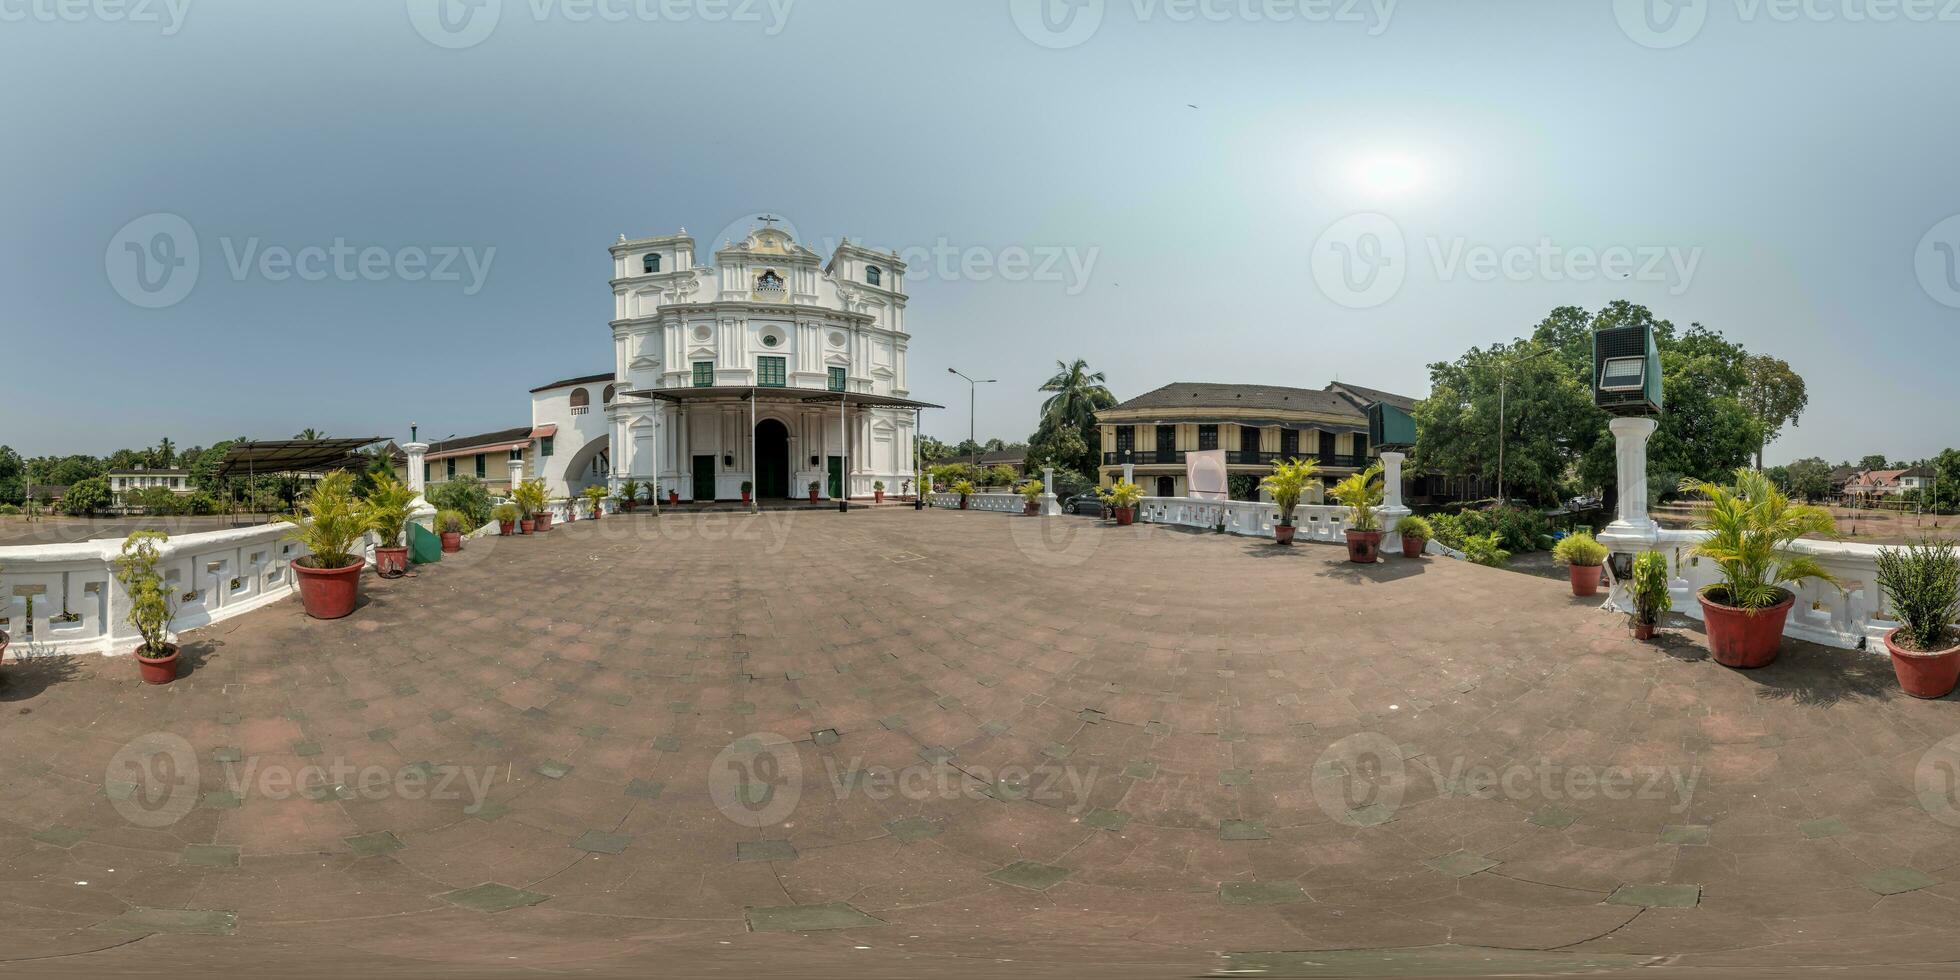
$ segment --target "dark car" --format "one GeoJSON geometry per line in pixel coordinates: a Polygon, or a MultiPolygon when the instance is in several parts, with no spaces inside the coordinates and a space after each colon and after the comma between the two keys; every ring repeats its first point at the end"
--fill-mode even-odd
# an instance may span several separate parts
{"type": "Polygon", "coordinates": [[[1086,492],[1067,498],[1062,505],[1064,513],[1102,516],[1104,508],[1101,498],[1095,492],[1086,492]]]}

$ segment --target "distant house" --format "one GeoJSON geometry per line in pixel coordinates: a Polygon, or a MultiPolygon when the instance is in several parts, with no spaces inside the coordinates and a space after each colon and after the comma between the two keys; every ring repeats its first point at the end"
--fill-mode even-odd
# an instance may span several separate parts
{"type": "Polygon", "coordinates": [[[1916,466],[1902,472],[1898,478],[1899,492],[1904,493],[1915,491],[1922,493],[1928,492],[1932,488],[1935,477],[1935,472],[1931,467],[1916,466]]]}
{"type": "Polygon", "coordinates": [[[1910,471],[1906,469],[1890,469],[1886,470],[1870,470],[1860,472],[1847,483],[1843,491],[1845,497],[1852,500],[1867,501],[1889,496],[1894,496],[1903,492],[1900,481],[1902,476],[1910,471]]]}
{"type": "MultiPolygon", "coordinates": [[[[533,426],[526,425],[493,432],[441,440],[430,444],[424,459],[424,482],[431,486],[467,477],[489,484],[493,493],[500,493],[511,485],[512,462],[522,462],[524,451],[532,444],[533,426]]],[[[393,456],[398,479],[408,482],[407,455],[397,447],[393,456]]],[[[551,455],[551,440],[547,436],[543,441],[543,455],[551,455]]]]}
{"type": "Polygon", "coordinates": [[[58,507],[65,496],[68,489],[68,485],[40,485],[30,484],[27,489],[26,499],[29,503],[39,506],[58,507]]]}
{"type": "Polygon", "coordinates": [[[153,488],[163,488],[178,496],[185,496],[195,492],[195,487],[191,484],[189,471],[184,469],[152,468],[137,466],[130,469],[110,471],[106,476],[114,505],[125,510],[141,510],[131,499],[131,495],[137,491],[153,488]]]}

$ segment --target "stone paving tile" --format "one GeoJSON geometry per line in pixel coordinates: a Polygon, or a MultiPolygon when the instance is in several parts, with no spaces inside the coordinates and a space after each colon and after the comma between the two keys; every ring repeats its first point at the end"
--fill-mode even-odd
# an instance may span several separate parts
{"type": "Polygon", "coordinates": [[[1849,833],[1849,829],[1840,818],[1836,816],[1805,821],[1799,824],[1799,830],[1807,838],[1818,839],[1842,836],[1849,833]]]}
{"type": "Polygon", "coordinates": [[[462,908],[477,912],[492,913],[503,912],[522,907],[537,905],[548,900],[550,896],[495,883],[487,883],[446,893],[440,897],[445,901],[462,908]]]}
{"type": "Polygon", "coordinates": [[[798,856],[797,850],[789,841],[783,840],[739,841],[736,850],[736,860],[748,862],[764,862],[795,861],[798,856]]]}
{"type": "Polygon", "coordinates": [[[1670,825],[1662,830],[1660,837],[1661,843],[1681,845],[1700,846],[1709,844],[1712,838],[1712,827],[1696,825],[1670,825]]]}
{"type": "Polygon", "coordinates": [[[240,850],[237,846],[202,844],[189,844],[182,850],[180,857],[180,863],[186,866],[212,868],[237,868],[240,862],[240,850]]]}
{"type": "Polygon", "coordinates": [[[32,839],[38,842],[64,848],[70,848],[88,837],[90,833],[89,829],[63,826],[54,826],[32,834],[32,839]]]}
{"type": "Polygon", "coordinates": [[[1497,867],[1499,863],[1484,856],[1466,851],[1460,851],[1424,861],[1425,866],[1452,877],[1463,878],[1497,867]]]}
{"type": "Polygon", "coordinates": [[[1012,886],[1038,891],[1044,891],[1060,883],[1072,874],[1071,870],[1031,861],[1022,860],[991,872],[987,877],[1012,886]]]}
{"type": "Polygon", "coordinates": [[[138,908],[129,909],[101,924],[103,928],[121,932],[221,936],[233,935],[237,926],[237,915],[231,911],[154,908],[138,908]]]}
{"type": "Polygon", "coordinates": [[[884,825],[886,830],[901,842],[908,843],[938,836],[941,831],[939,826],[926,818],[914,816],[888,822],[884,825]]]}
{"type": "Polygon", "coordinates": [[[406,845],[393,833],[388,831],[383,831],[345,838],[345,842],[356,854],[364,857],[380,855],[403,849],[406,845]]]}
{"type": "Polygon", "coordinates": [[[1606,901],[1611,904],[1653,909],[1684,909],[1696,907],[1700,900],[1701,888],[1695,885],[1647,884],[1627,884],[1619,887],[1606,901]]]}
{"type": "Polygon", "coordinates": [[[572,848],[590,853],[613,855],[622,853],[631,844],[631,839],[627,835],[594,831],[587,831],[571,844],[572,848]]]}
{"type": "Polygon", "coordinates": [[[1868,890],[1883,896],[1899,895],[1931,887],[1938,883],[1935,879],[1915,869],[1902,867],[1880,869],[1859,877],[1859,883],[1868,890]]]}
{"type": "Polygon", "coordinates": [[[1260,821],[1226,820],[1221,825],[1219,831],[1219,839],[1226,841],[1253,841],[1270,839],[1271,835],[1260,821]]]}
{"type": "Polygon", "coordinates": [[[1221,902],[1226,905],[1272,905],[1289,904],[1307,901],[1307,896],[1303,888],[1296,882],[1252,882],[1228,882],[1221,884],[1219,895],[1221,902]]]}
{"type": "Polygon", "coordinates": [[[882,926],[884,922],[846,903],[837,902],[820,904],[750,908],[745,912],[750,930],[757,933],[776,932],[806,932],[882,926]]]}

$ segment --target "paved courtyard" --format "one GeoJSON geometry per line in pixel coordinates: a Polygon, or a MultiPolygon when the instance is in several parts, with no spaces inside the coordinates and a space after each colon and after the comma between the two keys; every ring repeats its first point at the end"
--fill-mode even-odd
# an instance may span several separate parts
{"type": "Polygon", "coordinates": [[[887,511],[584,521],[535,538],[483,541],[406,581],[368,581],[364,607],[342,622],[310,622],[291,601],[190,637],[188,674],[168,688],[142,687],[128,658],[6,663],[0,674],[0,970],[81,975],[250,965],[256,973],[509,974],[1191,976],[1227,969],[1281,975],[1610,971],[1662,962],[1682,971],[1895,964],[1938,974],[1960,956],[1960,800],[1914,791],[1946,758],[1928,751],[1960,729],[1960,704],[1901,697],[1882,657],[1793,643],[1772,668],[1741,674],[1705,659],[1698,634],[1678,624],[1653,646],[1555,583],[1440,559],[1351,567],[1335,547],[978,513],[887,511]]]}

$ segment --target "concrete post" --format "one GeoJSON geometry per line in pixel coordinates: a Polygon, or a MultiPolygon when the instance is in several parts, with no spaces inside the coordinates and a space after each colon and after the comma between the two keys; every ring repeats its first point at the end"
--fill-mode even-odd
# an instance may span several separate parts
{"type": "Polygon", "coordinates": [[[1134,464],[1126,461],[1123,465],[1123,474],[1122,478],[1124,481],[1134,483],[1134,464]]]}
{"type": "Polygon", "coordinates": [[[509,462],[510,477],[510,487],[514,492],[524,480],[524,460],[520,457],[509,462]]]}
{"type": "Polygon", "coordinates": [[[426,484],[424,470],[426,455],[430,445],[418,442],[412,442],[402,447],[408,456],[409,485],[415,495],[410,507],[410,520],[421,525],[426,529],[432,529],[436,508],[429,504],[425,497],[426,484]]]}
{"type": "Polygon", "coordinates": [[[1647,443],[1659,424],[1656,419],[1642,417],[1614,418],[1609,425],[1616,441],[1618,516],[1600,535],[1600,540],[1615,550],[1631,552],[1652,547],[1658,539],[1658,528],[1648,515],[1647,443]]]}
{"type": "Polygon", "coordinates": [[[1060,514],[1060,504],[1055,492],[1054,469],[1050,467],[1044,467],[1042,471],[1043,477],[1044,493],[1041,500],[1040,513],[1044,516],[1054,516],[1060,514]]]}
{"type": "Polygon", "coordinates": [[[1407,455],[1400,452],[1384,451],[1379,455],[1383,464],[1384,502],[1379,512],[1384,534],[1380,549],[1385,554],[1402,554],[1401,538],[1396,529],[1397,522],[1413,512],[1403,502],[1402,467],[1407,455]]]}

